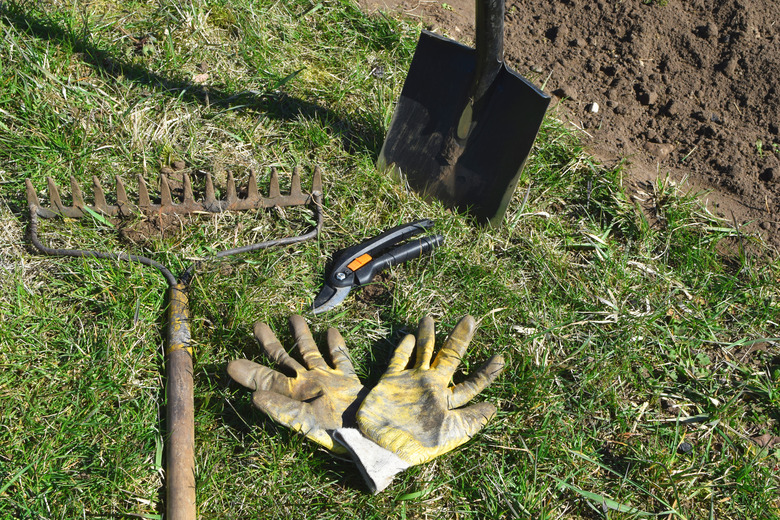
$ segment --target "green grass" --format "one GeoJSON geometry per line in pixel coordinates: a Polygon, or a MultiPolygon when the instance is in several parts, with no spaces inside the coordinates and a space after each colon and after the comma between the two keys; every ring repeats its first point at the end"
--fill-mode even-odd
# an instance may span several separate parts
{"type": "MultiPolygon", "coordinates": [[[[24,178],[30,178],[42,196],[50,175],[68,192],[71,174],[87,189],[94,174],[108,187],[118,173],[134,193],[136,174],[155,181],[162,167],[183,159],[191,172],[210,171],[222,187],[227,169],[243,182],[252,166],[266,179],[272,164],[285,174],[301,165],[306,186],[315,163],[324,169],[325,225],[319,240],[204,265],[193,282],[190,297],[195,345],[197,496],[202,518],[780,518],[779,448],[763,448],[750,439],[766,434],[780,436],[779,266],[764,245],[705,212],[695,198],[661,177],[640,206],[622,192],[622,169],[606,170],[584,154],[575,136],[549,114],[500,230],[482,230],[377,173],[374,165],[416,42],[418,26],[382,15],[365,16],[351,1],[228,2],[217,0],[65,3],[52,1],[4,3],[0,18],[0,505],[0,518],[160,518],[163,512],[163,318],[165,282],[154,269],[121,262],[43,257],[28,245],[24,178]],[[482,321],[463,366],[466,372],[497,351],[508,359],[505,374],[478,398],[496,403],[499,415],[476,438],[458,450],[402,474],[384,494],[369,496],[351,463],[333,457],[252,409],[248,393],[228,380],[226,362],[241,357],[261,358],[251,333],[253,321],[265,320],[289,346],[288,314],[306,311],[318,290],[330,254],[396,224],[431,217],[448,242],[433,255],[391,269],[373,300],[354,293],[335,312],[308,318],[318,339],[330,325],[342,330],[361,374],[375,382],[396,343],[425,313],[434,316],[441,339],[465,312],[482,321]]],[[[290,209],[202,219],[175,233],[134,244],[98,221],[42,221],[44,240],[61,246],[130,251],[153,257],[178,273],[208,250],[305,231],[308,212],[290,209]]]]}

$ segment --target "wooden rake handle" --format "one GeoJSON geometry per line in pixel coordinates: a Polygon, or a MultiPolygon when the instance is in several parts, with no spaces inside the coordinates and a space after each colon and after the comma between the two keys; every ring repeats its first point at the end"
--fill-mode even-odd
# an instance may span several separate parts
{"type": "Polygon", "coordinates": [[[166,479],[166,520],[194,520],[196,516],[195,474],[194,455],[194,403],[193,358],[190,337],[189,307],[185,284],[179,283],[168,289],[166,370],[167,374],[167,408],[166,479]]]}

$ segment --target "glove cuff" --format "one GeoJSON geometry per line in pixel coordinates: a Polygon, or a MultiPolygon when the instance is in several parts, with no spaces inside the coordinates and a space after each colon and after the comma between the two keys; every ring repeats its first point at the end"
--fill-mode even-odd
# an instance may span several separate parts
{"type": "Polygon", "coordinates": [[[345,447],[350,453],[366,483],[373,494],[377,494],[386,488],[392,481],[395,475],[407,469],[410,465],[392,452],[384,448],[362,435],[358,429],[352,428],[340,428],[332,432],[333,438],[345,447]]]}

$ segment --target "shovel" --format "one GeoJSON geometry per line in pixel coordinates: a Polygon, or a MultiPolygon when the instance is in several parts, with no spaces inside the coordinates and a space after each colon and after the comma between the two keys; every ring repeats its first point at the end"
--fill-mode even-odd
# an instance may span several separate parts
{"type": "Polygon", "coordinates": [[[426,197],[440,199],[446,206],[470,213],[478,223],[494,226],[500,225],[551,98],[503,63],[503,34],[504,0],[476,0],[476,50],[427,31],[422,31],[400,98],[395,110],[377,165],[380,170],[389,171],[426,197]]]}

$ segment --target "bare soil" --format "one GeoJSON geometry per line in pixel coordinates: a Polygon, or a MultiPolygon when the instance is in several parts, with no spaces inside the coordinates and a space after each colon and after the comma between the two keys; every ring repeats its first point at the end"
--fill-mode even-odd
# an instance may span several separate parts
{"type": "MultiPolygon", "coordinates": [[[[686,191],[700,192],[710,211],[749,232],[759,234],[776,249],[780,248],[780,26],[780,3],[770,0],[625,0],[618,2],[579,0],[511,1],[506,2],[504,56],[510,66],[554,96],[552,107],[559,118],[578,128],[590,153],[606,165],[628,160],[626,185],[631,195],[667,174],[686,191]]],[[[391,11],[422,20],[425,27],[473,46],[474,0],[359,0],[365,11],[391,11]]]]}

